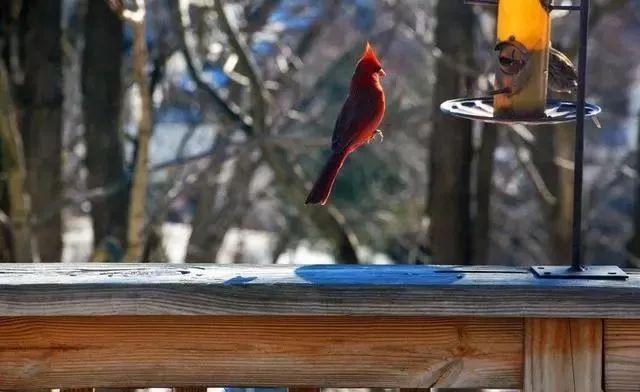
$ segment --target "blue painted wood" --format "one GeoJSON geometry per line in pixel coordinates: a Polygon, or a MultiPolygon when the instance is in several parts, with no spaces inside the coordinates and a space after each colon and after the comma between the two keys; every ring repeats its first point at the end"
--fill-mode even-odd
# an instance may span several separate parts
{"type": "Polygon", "coordinates": [[[53,315],[162,315],[189,314],[223,315],[236,314],[259,315],[378,315],[403,316],[595,317],[640,318],[640,273],[628,270],[630,278],[626,281],[586,280],[577,279],[549,280],[536,278],[528,269],[515,267],[392,266],[240,266],[141,264],[0,264],[0,316],[53,315]]]}

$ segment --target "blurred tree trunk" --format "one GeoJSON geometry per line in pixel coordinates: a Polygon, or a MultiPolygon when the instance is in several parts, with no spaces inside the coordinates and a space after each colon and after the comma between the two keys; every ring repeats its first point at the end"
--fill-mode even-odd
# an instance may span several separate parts
{"type": "MultiPolygon", "coordinates": [[[[467,92],[468,79],[452,66],[439,60],[436,67],[436,82],[434,96],[434,126],[431,138],[429,169],[430,175],[428,213],[431,219],[429,243],[432,251],[432,264],[466,264],[470,262],[472,243],[470,219],[470,181],[472,152],[471,137],[472,125],[470,121],[456,118],[442,114],[439,109],[440,103],[448,99],[464,96],[467,92]]],[[[460,66],[470,66],[473,52],[472,43],[472,34],[474,19],[471,8],[449,0],[439,0],[436,11],[438,21],[435,34],[436,46],[454,59],[460,66]]]]}
{"type": "Polygon", "coordinates": [[[13,19],[11,14],[11,10],[12,0],[7,0],[0,3],[0,55],[5,64],[8,65],[10,64],[10,55],[11,51],[10,42],[11,31],[13,19]]]}
{"type": "Polygon", "coordinates": [[[569,264],[571,261],[572,224],[573,220],[573,195],[574,173],[572,166],[574,159],[574,124],[562,124],[554,126],[553,131],[556,169],[558,178],[557,185],[557,190],[553,193],[556,197],[557,202],[553,209],[553,215],[552,219],[553,229],[553,234],[552,245],[553,251],[551,264],[569,264]]]}
{"type": "Polygon", "coordinates": [[[137,135],[134,153],[134,168],[133,179],[130,190],[130,201],[127,219],[126,250],[124,261],[133,262],[141,262],[143,257],[145,241],[145,227],[147,200],[147,187],[149,179],[149,148],[153,127],[153,110],[151,96],[150,79],[147,73],[147,65],[149,61],[149,56],[146,39],[146,5],[144,0],[136,0],[134,4],[127,4],[120,1],[107,1],[109,6],[121,19],[129,24],[133,32],[133,62],[132,66],[133,76],[140,101],[140,112],[135,114],[137,122],[137,135]]]}
{"type": "Polygon", "coordinates": [[[85,27],[85,45],[83,54],[82,75],[83,111],[85,130],[85,138],[87,147],[86,164],[88,171],[88,189],[116,187],[114,192],[110,192],[103,198],[93,200],[91,214],[93,220],[94,246],[96,246],[108,236],[114,237],[123,245],[125,244],[128,206],[128,193],[127,178],[124,169],[124,158],[122,142],[120,136],[120,118],[122,103],[122,89],[121,71],[123,47],[123,23],[117,15],[109,9],[105,1],[89,1],[85,27]]]}
{"type": "Polygon", "coordinates": [[[2,61],[0,61],[0,136],[2,172],[5,176],[6,192],[8,204],[7,212],[10,219],[8,223],[10,231],[2,230],[2,255],[11,255],[10,260],[3,256],[0,260],[6,262],[33,262],[31,243],[31,235],[30,220],[31,216],[29,195],[26,190],[26,171],[22,139],[17,126],[17,119],[10,92],[10,82],[8,73],[2,61]]]}
{"type": "MultiPolygon", "coordinates": [[[[187,252],[185,258],[185,263],[217,263],[216,257],[228,226],[222,222],[213,219],[218,209],[216,201],[220,187],[217,177],[218,172],[210,171],[215,167],[211,163],[202,178],[202,183],[198,185],[198,189],[195,201],[196,209],[191,223],[192,231],[188,241],[187,252]]],[[[214,168],[219,170],[219,166],[214,168]]]]}
{"type": "Polygon", "coordinates": [[[485,123],[482,132],[482,141],[478,155],[476,168],[477,172],[476,195],[477,210],[474,225],[474,262],[478,264],[489,264],[490,235],[491,223],[491,195],[493,187],[494,155],[497,143],[498,128],[495,124],[485,123]]]}
{"type": "Polygon", "coordinates": [[[226,184],[224,192],[224,201],[220,201],[220,187],[217,183],[217,173],[210,173],[212,184],[203,184],[198,195],[197,210],[192,224],[193,230],[189,240],[186,259],[187,262],[207,262],[214,263],[218,261],[217,256],[222,246],[226,233],[232,228],[241,228],[241,221],[250,211],[250,185],[255,173],[262,161],[253,159],[246,154],[242,154],[237,159],[233,174],[226,184]]]}
{"type": "Polygon", "coordinates": [[[32,198],[33,212],[37,218],[35,230],[40,258],[44,262],[60,261],[62,246],[62,237],[61,212],[50,210],[51,202],[62,198],[61,164],[62,150],[62,109],[63,99],[62,82],[61,17],[62,0],[34,0],[23,3],[26,22],[24,29],[25,79],[22,91],[23,101],[22,129],[28,174],[28,188],[32,198]]]}
{"type": "Polygon", "coordinates": [[[1,56],[5,63],[10,80],[13,81],[15,75],[12,75],[12,72],[21,65],[22,58],[17,58],[20,51],[18,47],[18,39],[19,21],[22,8],[22,0],[5,0],[0,3],[0,36],[1,56]]]}
{"type": "Polygon", "coordinates": [[[536,129],[535,147],[532,151],[534,163],[541,175],[548,189],[555,199],[555,204],[544,203],[541,208],[551,225],[549,260],[538,260],[547,264],[566,264],[570,262],[571,256],[573,197],[573,180],[574,124],[569,124],[541,126],[536,129]]]}
{"type": "MultiPolygon", "coordinates": [[[[547,187],[556,200],[556,204],[541,203],[541,209],[545,216],[547,222],[551,222],[551,227],[548,232],[550,232],[548,258],[551,260],[539,260],[540,263],[548,264],[557,259],[556,254],[556,248],[560,246],[561,241],[557,240],[556,231],[560,226],[556,219],[559,191],[560,170],[555,160],[556,150],[556,144],[555,127],[552,125],[546,125],[536,128],[535,139],[535,145],[532,149],[532,158],[534,163],[541,175],[547,187]]],[[[557,265],[561,261],[555,261],[557,265]]]]}
{"type": "MultiPolygon", "coordinates": [[[[640,180],[636,177],[634,202],[633,219],[633,233],[632,237],[627,244],[627,248],[631,254],[631,255],[636,256],[627,262],[634,267],[638,267],[638,261],[640,258],[640,180]]],[[[638,126],[638,134],[636,144],[636,168],[635,166],[636,173],[640,172],[640,112],[638,116],[639,121],[638,126]]]]}

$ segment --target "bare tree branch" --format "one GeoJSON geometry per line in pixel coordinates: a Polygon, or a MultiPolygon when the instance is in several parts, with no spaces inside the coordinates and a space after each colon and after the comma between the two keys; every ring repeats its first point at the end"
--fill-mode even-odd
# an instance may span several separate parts
{"type": "Polygon", "coordinates": [[[144,0],[136,0],[136,10],[131,10],[127,8],[122,0],[106,0],[109,7],[121,18],[127,22],[134,24],[140,24],[144,22],[145,14],[145,4],[144,0]]]}
{"type": "Polygon", "coordinates": [[[246,45],[241,39],[239,34],[231,25],[227,15],[224,9],[224,4],[222,0],[214,0],[214,8],[218,15],[222,29],[225,33],[231,47],[238,56],[240,65],[243,71],[247,72],[251,87],[253,130],[258,135],[263,135],[266,131],[267,104],[266,91],[260,71],[254,59],[246,45]]]}
{"type": "Polygon", "coordinates": [[[267,22],[269,17],[282,1],[283,0],[264,0],[262,3],[247,15],[247,24],[244,30],[245,33],[250,37],[255,33],[263,28],[267,22]]]}
{"type": "MultiPolygon", "coordinates": [[[[318,137],[295,136],[287,135],[271,135],[261,140],[250,140],[245,142],[232,144],[240,151],[245,151],[259,148],[261,144],[275,146],[285,148],[288,150],[292,150],[296,148],[313,147],[321,147],[326,146],[326,138],[318,137]]],[[[202,152],[185,156],[180,155],[175,158],[155,164],[150,169],[151,172],[165,169],[171,167],[184,165],[213,156],[219,152],[216,146],[202,152]]]]}
{"type": "Polygon", "coordinates": [[[147,187],[149,179],[148,163],[149,159],[149,148],[152,131],[152,104],[150,92],[150,83],[146,69],[149,56],[146,41],[145,0],[136,0],[137,10],[130,10],[126,8],[121,0],[107,0],[110,7],[124,20],[131,25],[134,32],[133,63],[134,78],[141,101],[141,111],[137,129],[137,150],[133,181],[131,189],[127,234],[127,246],[125,261],[140,261],[143,256],[145,215],[147,194],[147,187]]]}
{"type": "Polygon", "coordinates": [[[178,2],[174,0],[167,0],[166,4],[170,10],[173,17],[173,24],[177,32],[180,50],[184,57],[189,74],[196,84],[199,89],[207,94],[221,111],[225,115],[226,119],[236,124],[244,131],[250,134],[253,132],[252,123],[252,119],[248,116],[242,113],[240,109],[232,103],[226,101],[219,93],[203,80],[196,67],[192,56],[186,42],[186,33],[184,28],[185,24],[178,2]]]}
{"type": "Polygon", "coordinates": [[[551,193],[542,176],[533,162],[531,158],[531,154],[524,144],[513,133],[509,132],[508,134],[509,138],[515,149],[515,154],[518,161],[529,177],[542,201],[549,205],[554,205],[557,201],[556,197],[551,193]]]}

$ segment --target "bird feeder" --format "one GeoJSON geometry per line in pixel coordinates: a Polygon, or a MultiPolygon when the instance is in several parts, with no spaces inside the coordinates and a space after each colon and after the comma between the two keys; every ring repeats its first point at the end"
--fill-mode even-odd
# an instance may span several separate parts
{"type": "Polygon", "coordinates": [[[496,75],[496,88],[486,97],[452,99],[441,104],[441,110],[447,114],[467,119],[493,123],[534,125],[576,122],[575,146],[572,259],[571,267],[545,266],[535,266],[531,268],[538,277],[546,278],[626,279],[627,275],[619,267],[603,266],[585,266],[582,261],[582,224],[581,220],[582,200],[584,131],[585,117],[593,117],[601,112],[600,107],[585,102],[589,0],[581,0],[580,5],[554,5],[552,0],[465,0],[466,4],[497,6],[496,75]],[[555,10],[580,11],[580,34],[577,96],[575,101],[547,99],[551,33],[550,14],[555,10]]]}
{"type": "Polygon", "coordinates": [[[498,5],[497,44],[494,50],[497,52],[499,65],[496,77],[498,88],[495,93],[493,104],[495,116],[501,118],[525,118],[536,119],[544,116],[547,98],[547,71],[549,60],[550,38],[550,14],[540,0],[500,0],[498,5]]]}

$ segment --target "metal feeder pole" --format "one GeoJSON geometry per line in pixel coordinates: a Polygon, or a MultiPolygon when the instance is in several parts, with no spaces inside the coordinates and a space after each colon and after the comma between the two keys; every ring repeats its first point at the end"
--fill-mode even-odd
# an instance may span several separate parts
{"type": "Polygon", "coordinates": [[[581,0],[580,9],[579,57],[578,62],[578,83],[576,117],[575,144],[574,159],[573,216],[572,241],[572,265],[570,269],[573,272],[581,272],[587,270],[582,261],[583,257],[582,240],[582,199],[583,177],[584,133],[586,81],[588,38],[589,10],[590,0],[581,0]]]}

